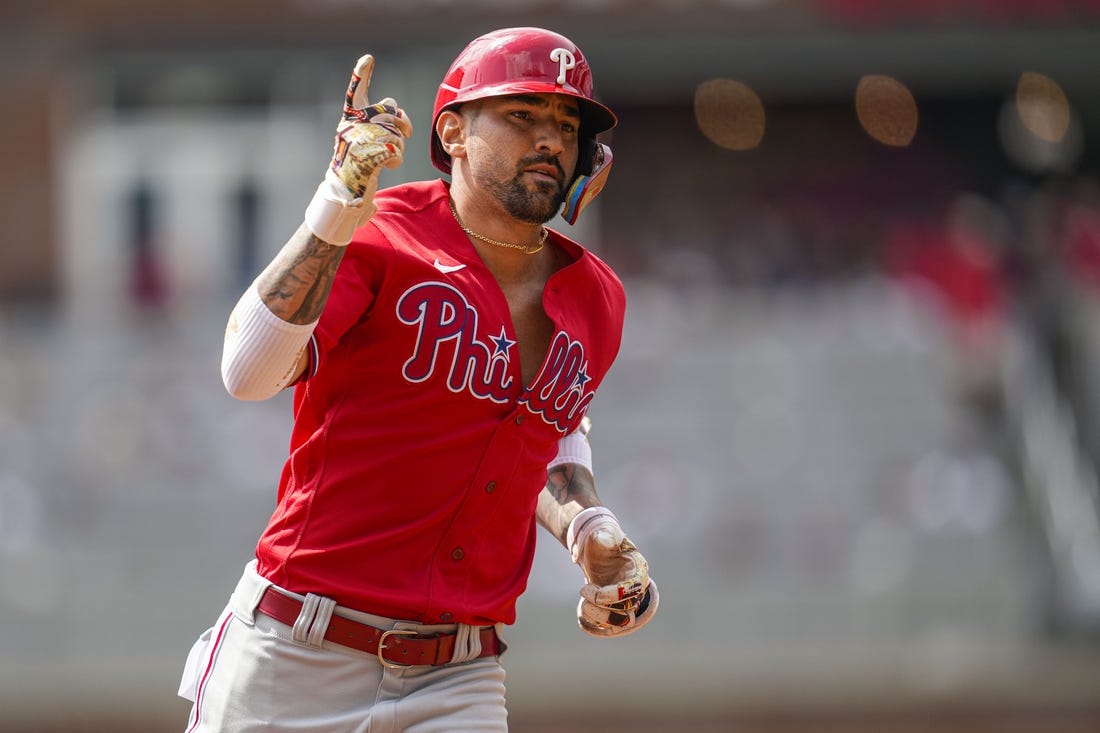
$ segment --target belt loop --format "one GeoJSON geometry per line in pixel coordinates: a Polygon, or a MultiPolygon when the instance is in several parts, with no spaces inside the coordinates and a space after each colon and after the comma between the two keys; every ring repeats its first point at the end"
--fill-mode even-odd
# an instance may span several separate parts
{"type": "Polygon", "coordinates": [[[305,596],[299,615],[292,626],[292,640],[301,644],[309,644],[309,633],[320,599],[317,595],[310,593],[305,596]]]}
{"type": "Polygon", "coordinates": [[[315,596],[318,600],[317,608],[314,614],[314,618],[310,628],[307,640],[310,646],[321,648],[334,610],[337,604],[334,599],[326,597],[315,596]]]}
{"type": "Polygon", "coordinates": [[[295,642],[317,648],[321,648],[336,603],[333,599],[310,593],[305,596],[300,612],[292,627],[292,638],[295,642]]]}
{"type": "Polygon", "coordinates": [[[455,663],[465,662],[479,657],[482,650],[480,636],[480,627],[459,623],[455,635],[454,648],[449,660],[440,660],[444,662],[455,663]]]}

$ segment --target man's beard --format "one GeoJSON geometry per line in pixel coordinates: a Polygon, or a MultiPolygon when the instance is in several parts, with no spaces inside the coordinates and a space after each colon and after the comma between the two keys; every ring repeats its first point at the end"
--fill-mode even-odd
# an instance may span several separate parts
{"type": "Polygon", "coordinates": [[[564,187],[561,183],[541,180],[536,181],[536,190],[531,192],[521,179],[524,174],[523,169],[536,163],[554,162],[561,171],[560,165],[551,159],[538,157],[521,161],[517,175],[506,181],[488,180],[488,177],[480,177],[479,183],[491,193],[505,208],[509,214],[517,220],[535,224],[544,224],[552,219],[564,203],[566,194],[564,187]]]}

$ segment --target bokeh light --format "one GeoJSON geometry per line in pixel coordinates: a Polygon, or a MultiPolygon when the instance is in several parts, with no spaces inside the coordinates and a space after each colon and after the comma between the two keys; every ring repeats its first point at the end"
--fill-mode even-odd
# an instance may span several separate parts
{"type": "Polygon", "coordinates": [[[918,130],[918,108],[914,97],[907,87],[892,77],[881,75],[866,75],[859,80],[855,96],[857,117],[864,130],[875,140],[889,146],[904,147],[909,145],[918,130]]]}
{"type": "Polygon", "coordinates": [[[1024,72],[1019,79],[1016,90],[1016,109],[1025,128],[1041,140],[1052,143],[1059,143],[1065,138],[1070,126],[1071,113],[1068,98],[1057,82],[1047,76],[1033,72],[1024,72]]]}
{"type": "Polygon", "coordinates": [[[730,79],[713,79],[702,83],[696,89],[694,100],[694,111],[697,124],[705,136],[715,144],[726,149],[742,151],[756,148],[763,139],[766,125],[766,117],[763,104],[756,92],[744,83],[730,79]]]}
{"type": "Polygon", "coordinates": [[[1083,153],[1084,143],[1081,125],[1062,87],[1050,77],[1034,72],[1024,72],[1019,77],[1014,94],[1005,98],[998,121],[998,132],[1002,146],[1010,159],[1021,168],[1033,173],[1064,172],[1071,170],[1079,161],[1083,153]]]}

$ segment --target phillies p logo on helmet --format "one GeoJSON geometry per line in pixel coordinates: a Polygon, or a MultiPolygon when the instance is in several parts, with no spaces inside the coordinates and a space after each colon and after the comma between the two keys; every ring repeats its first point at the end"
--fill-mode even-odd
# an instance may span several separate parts
{"type": "Polygon", "coordinates": [[[560,63],[559,72],[556,82],[560,85],[565,85],[567,81],[567,71],[576,67],[576,59],[573,53],[565,48],[558,47],[551,51],[550,56],[551,61],[560,63]]]}

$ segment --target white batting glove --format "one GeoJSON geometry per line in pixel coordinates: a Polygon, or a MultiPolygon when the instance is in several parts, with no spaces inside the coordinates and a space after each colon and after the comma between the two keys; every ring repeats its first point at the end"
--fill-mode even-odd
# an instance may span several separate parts
{"type": "Polygon", "coordinates": [[[632,542],[627,538],[614,514],[604,507],[592,507],[582,511],[570,523],[567,534],[567,544],[573,559],[583,570],[586,582],[580,591],[581,599],[577,607],[578,622],[581,629],[592,636],[608,638],[627,635],[636,631],[651,621],[658,608],[659,596],[656,585],[649,576],[648,563],[632,542]]]}
{"type": "Polygon", "coordinates": [[[375,60],[369,53],[358,60],[351,76],[341,120],[335,137],[333,158],[323,180],[306,210],[305,222],[309,230],[320,239],[331,244],[343,246],[349,243],[356,228],[367,221],[376,209],[373,200],[378,184],[378,178],[383,168],[396,168],[403,162],[404,142],[412,133],[412,126],[407,116],[390,97],[376,104],[368,105],[367,94],[375,60]]]}

